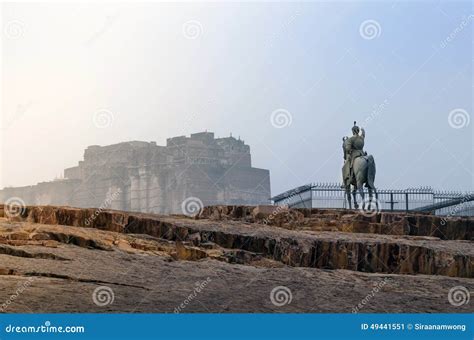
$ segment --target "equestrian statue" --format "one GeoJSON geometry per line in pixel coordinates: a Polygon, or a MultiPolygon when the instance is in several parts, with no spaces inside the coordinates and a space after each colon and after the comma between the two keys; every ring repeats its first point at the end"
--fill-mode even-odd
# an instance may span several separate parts
{"type": "Polygon", "coordinates": [[[373,193],[377,193],[374,184],[376,169],[375,162],[372,155],[368,155],[363,149],[365,140],[365,130],[357,126],[355,121],[352,130],[352,137],[343,137],[344,165],[342,169],[343,183],[346,193],[346,198],[350,209],[352,209],[351,196],[351,184],[352,186],[352,194],[354,201],[354,206],[357,210],[360,206],[357,202],[357,190],[362,198],[362,209],[365,209],[364,183],[368,190],[369,198],[368,207],[371,208],[373,193]]]}

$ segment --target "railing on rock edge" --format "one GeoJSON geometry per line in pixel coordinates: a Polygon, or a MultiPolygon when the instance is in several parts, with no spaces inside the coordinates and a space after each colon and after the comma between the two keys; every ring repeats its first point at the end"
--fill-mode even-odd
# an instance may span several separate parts
{"type": "MultiPolygon", "coordinates": [[[[382,210],[395,211],[431,211],[438,215],[450,215],[457,216],[461,215],[474,216],[474,192],[444,191],[433,190],[431,187],[421,187],[419,188],[410,188],[402,190],[378,189],[376,197],[382,210]]],[[[287,205],[291,207],[306,208],[347,208],[347,203],[345,197],[345,192],[341,184],[333,183],[314,183],[301,186],[285,192],[272,198],[275,205],[287,205]]],[[[365,195],[369,196],[367,189],[364,189],[365,195]]],[[[358,199],[360,202],[360,195],[358,199]]]]}

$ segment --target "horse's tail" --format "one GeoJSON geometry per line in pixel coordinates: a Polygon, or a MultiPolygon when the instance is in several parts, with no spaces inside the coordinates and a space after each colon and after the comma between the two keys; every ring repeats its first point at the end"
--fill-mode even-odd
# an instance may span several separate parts
{"type": "Polygon", "coordinates": [[[367,158],[368,162],[367,181],[367,186],[371,188],[375,189],[374,182],[375,180],[376,168],[374,159],[372,155],[369,155],[367,158]]]}

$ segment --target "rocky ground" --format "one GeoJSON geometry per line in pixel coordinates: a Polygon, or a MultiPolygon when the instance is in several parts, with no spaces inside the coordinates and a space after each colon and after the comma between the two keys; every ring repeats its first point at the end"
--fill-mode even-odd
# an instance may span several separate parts
{"type": "Polygon", "coordinates": [[[473,257],[474,219],[450,218],[445,220],[430,215],[389,213],[366,216],[354,211],[338,210],[289,210],[266,207],[207,207],[196,217],[150,215],[60,207],[27,207],[20,210],[11,211],[0,209],[0,311],[7,312],[330,312],[344,313],[359,312],[428,312],[469,313],[474,311],[469,295],[474,289],[473,257]]]}

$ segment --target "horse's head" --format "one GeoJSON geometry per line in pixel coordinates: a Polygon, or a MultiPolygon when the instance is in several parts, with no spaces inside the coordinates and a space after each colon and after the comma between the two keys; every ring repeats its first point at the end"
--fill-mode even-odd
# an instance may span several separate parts
{"type": "Polygon", "coordinates": [[[347,157],[346,152],[346,143],[348,139],[347,135],[346,137],[345,135],[342,139],[343,143],[342,144],[343,154],[343,158],[345,161],[347,157]]]}

